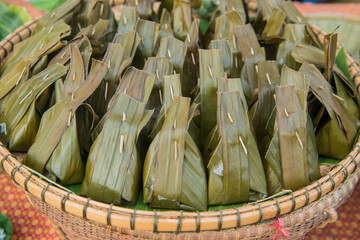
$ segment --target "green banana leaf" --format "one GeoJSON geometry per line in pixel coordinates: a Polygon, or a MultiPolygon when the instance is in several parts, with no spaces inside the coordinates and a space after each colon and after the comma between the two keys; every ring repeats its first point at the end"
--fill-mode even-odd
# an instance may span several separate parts
{"type": "Polygon", "coordinates": [[[284,189],[289,189],[294,191],[309,184],[309,176],[307,154],[306,114],[303,110],[293,85],[287,85],[276,88],[276,103],[278,127],[281,162],[282,176],[283,185],[284,189]]]}
{"type": "Polygon", "coordinates": [[[116,100],[116,99],[121,91],[126,94],[132,98],[143,103],[147,103],[149,98],[151,94],[151,90],[153,87],[155,80],[155,75],[149,73],[144,71],[139,70],[131,66],[124,74],[121,79],[118,87],[117,87],[115,95],[111,99],[108,105],[108,111],[100,121],[95,128],[91,135],[93,142],[98,136],[102,130],[107,116],[108,112],[111,112],[112,105],[116,100]]]}
{"type": "Polygon", "coordinates": [[[0,70],[2,74],[0,81],[2,88],[0,95],[0,100],[15,87],[20,81],[24,77],[24,73],[29,71],[31,64],[35,62],[42,56],[50,53],[63,46],[60,43],[60,39],[69,35],[70,33],[70,27],[61,20],[50,27],[46,28],[40,32],[15,45],[12,55],[9,58],[2,66],[0,70]]]}
{"type": "Polygon", "coordinates": [[[39,127],[40,121],[40,115],[35,106],[36,105],[33,101],[28,109],[20,121],[17,125],[11,132],[9,136],[9,140],[8,144],[11,151],[22,152],[26,152],[30,147],[34,141],[37,132],[39,127]]]}
{"type": "Polygon", "coordinates": [[[81,0],[68,0],[66,2],[50,12],[49,12],[45,14],[39,19],[37,24],[35,28],[32,33],[32,36],[43,30],[43,29],[53,25],[58,21],[62,19],[63,20],[67,23],[71,20],[73,16],[77,11],[80,5],[81,0]]]}
{"type": "Polygon", "coordinates": [[[40,113],[34,108],[35,100],[41,95],[44,90],[61,77],[66,74],[67,68],[58,64],[56,64],[48,68],[31,78],[17,89],[5,102],[0,116],[0,122],[4,124],[7,134],[8,135],[1,134],[0,137],[2,142],[6,144],[11,138],[11,144],[8,149],[13,150],[26,151],[33,142],[34,133],[32,131],[36,132],[37,128],[36,126],[33,130],[27,128],[33,127],[38,122],[39,116],[35,115],[40,113]],[[35,119],[29,119],[29,117],[33,117],[35,119]],[[32,134],[26,134],[30,132],[32,134]],[[33,106],[29,108],[32,104],[33,106]],[[18,125],[23,124],[25,125],[18,125]]]}
{"type": "Polygon", "coordinates": [[[259,39],[261,41],[265,44],[274,45],[280,44],[280,43],[285,40],[281,37],[279,35],[283,27],[284,22],[286,17],[284,12],[279,8],[274,8],[265,26],[259,39]]]}
{"type": "Polygon", "coordinates": [[[232,0],[221,0],[219,1],[219,5],[218,7],[221,13],[222,14],[226,14],[231,11],[237,12],[245,22],[247,21],[247,17],[245,8],[243,2],[244,1],[232,0]]]}
{"type": "Polygon", "coordinates": [[[307,156],[309,176],[311,182],[316,180],[320,178],[320,172],[318,160],[318,154],[314,126],[307,108],[308,106],[307,98],[310,84],[310,80],[304,76],[304,75],[285,66],[284,66],[282,70],[281,77],[281,84],[283,86],[292,84],[293,85],[304,113],[307,117],[306,123],[307,145],[307,156]]]}
{"type": "Polygon", "coordinates": [[[118,23],[117,33],[122,34],[135,30],[137,19],[136,8],[132,7],[124,6],[121,11],[121,15],[120,19],[118,23]]]}
{"type": "Polygon", "coordinates": [[[227,74],[227,76],[230,76],[231,74],[231,62],[232,58],[230,46],[228,42],[229,41],[222,39],[224,40],[212,40],[210,44],[210,49],[218,49],[221,51],[222,55],[222,59],[224,70],[227,74]]]}
{"type": "MultiPolygon", "coordinates": [[[[29,167],[40,173],[43,173],[45,167],[54,150],[60,141],[63,135],[70,124],[77,108],[93,93],[100,83],[105,74],[107,68],[105,64],[97,60],[93,60],[91,69],[89,74],[79,89],[74,92],[73,97],[67,98],[59,102],[47,111],[44,114],[43,119],[48,119],[47,126],[43,131],[39,131],[37,135],[34,143],[29,150],[25,162],[29,167]],[[46,117],[47,114],[54,114],[50,119],[46,117]]],[[[71,79],[75,75],[71,75],[71,79]]]]}
{"type": "Polygon", "coordinates": [[[96,139],[90,151],[86,168],[85,177],[81,189],[80,194],[102,202],[118,204],[129,203],[134,204],[137,198],[141,179],[141,164],[136,145],[137,139],[142,129],[151,117],[152,111],[146,111],[145,108],[146,103],[141,102],[121,92],[120,92],[113,102],[105,121],[104,126],[100,134],[96,139]]]}
{"type": "Polygon", "coordinates": [[[250,130],[250,123],[248,117],[247,112],[242,101],[240,92],[237,91],[233,92],[218,92],[218,109],[217,107],[219,143],[211,156],[208,166],[209,171],[208,190],[208,201],[209,205],[228,204],[257,200],[267,195],[266,183],[264,171],[255,140],[250,130]]]}
{"type": "Polygon", "coordinates": [[[319,70],[312,64],[305,63],[300,67],[300,72],[310,79],[310,87],[312,91],[316,97],[325,107],[331,119],[335,119],[339,118],[339,125],[345,132],[348,146],[351,146],[356,136],[357,128],[357,119],[349,113],[349,111],[342,106],[338,97],[335,95],[331,86],[325,79],[319,70]]]}
{"type": "MultiPolygon", "coordinates": [[[[331,119],[326,123],[317,131],[316,140],[318,148],[319,153],[324,156],[337,159],[344,159],[351,149],[353,144],[348,144],[347,136],[343,129],[339,126],[339,122],[337,118],[335,119],[331,119]]],[[[358,105],[354,102],[353,98],[349,95],[340,79],[334,74],[334,80],[337,97],[338,96],[344,100],[339,102],[349,113],[352,116],[356,119],[360,118],[359,117],[359,112],[358,105]]]]}
{"type": "Polygon", "coordinates": [[[173,66],[171,62],[167,59],[163,57],[150,57],[146,62],[143,70],[156,76],[153,88],[146,107],[148,109],[153,109],[154,113],[151,118],[149,122],[148,131],[149,135],[153,127],[155,122],[163,105],[164,99],[163,101],[164,83],[164,76],[172,74],[173,70],[173,66]]]}
{"type": "Polygon", "coordinates": [[[144,202],[149,203],[151,207],[155,207],[175,209],[198,210],[203,211],[207,209],[207,196],[206,175],[202,160],[201,154],[195,143],[187,131],[188,123],[191,119],[190,110],[190,99],[182,97],[175,97],[166,114],[163,125],[150,146],[144,164],[143,178],[144,202]]]}
{"type": "Polygon", "coordinates": [[[213,39],[215,40],[228,39],[231,44],[234,44],[234,40],[232,36],[235,35],[235,27],[237,26],[244,25],[244,19],[239,12],[235,11],[230,11],[218,16],[215,20],[215,29],[213,39]]]}
{"type": "Polygon", "coordinates": [[[155,121],[151,132],[149,136],[152,140],[156,137],[158,133],[161,129],[163,125],[164,120],[166,119],[166,115],[175,97],[179,97],[182,96],[180,79],[180,75],[178,74],[176,75],[168,75],[163,77],[163,95],[162,106],[158,115],[155,121]]]}
{"type": "Polygon", "coordinates": [[[326,66],[325,52],[323,50],[316,47],[312,45],[305,43],[307,44],[300,44],[295,47],[291,52],[291,56],[298,62],[302,64],[303,63],[311,63],[317,66],[317,67],[321,67],[325,68],[326,66]]]}
{"type": "Polygon", "coordinates": [[[303,16],[295,6],[292,1],[283,1],[280,6],[282,10],[286,15],[286,19],[287,23],[289,23],[302,24],[307,23],[307,19],[303,16]]]}
{"type": "Polygon", "coordinates": [[[137,22],[136,27],[136,32],[138,33],[141,40],[140,44],[139,44],[137,53],[139,54],[141,58],[147,58],[155,55],[154,51],[159,33],[160,26],[159,24],[154,22],[141,19],[140,18],[137,22]]]}
{"type": "Polygon", "coordinates": [[[188,0],[174,0],[172,12],[173,18],[173,27],[174,35],[177,39],[184,40],[187,36],[187,35],[190,30],[192,21],[191,10],[190,1],[188,0]]]}
{"type": "Polygon", "coordinates": [[[236,35],[238,43],[239,48],[241,49],[241,53],[243,58],[245,62],[245,68],[243,68],[242,83],[245,95],[246,96],[248,105],[251,106],[254,100],[254,93],[257,86],[257,76],[258,72],[257,63],[260,60],[265,60],[265,53],[264,49],[260,46],[253,28],[249,24],[242,26],[236,26],[236,35]]]}
{"type": "Polygon", "coordinates": [[[282,37],[286,40],[280,44],[278,50],[276,58],[279,67],[282,67],[284,65],[293,69],[297,69],[301,66],[297,66],[299,65],[291,55],[291,51],[295,49],[296,46],[301,44],[304,43],[309,43],[310,39],[308,39],[305,28],[305,25],[301,24],[286,24],[284,28],[284,32],[282,37]]]}
{"type": "Polygon", "coordinates": [[[279,139],[279,135],[278,130],[277,128],[271,140],[269,147],[266,153],[263,161],[267,184],[267,190],[269,195],[272,195],[276,193],[281,191],[283,188],[283,180],[281,162],[280,152],[279,139]]]}
{"type": "Polygon", "coordinates": [[[331,76],[333,72],[333,69],[335,62],[337,47],[338,34],[336,33],[332,33],[325,35],[324,40],[325,57],[326,63],[325,74],[326,78],[330,83],[331,79],[331,76]]]}
{"type": "Polygon", "coordinates": [[[131,31],[126,33],[120,34],[116,34],[113,40],[113,43],[117,43],[121,44],[124,49],[124,58],[125,60],[129,61],[131,60],[132,61],[136,53],[136,49],[137,49],[140,42],[141,41],[139,36],[135,31],[131,31]],[[130,59],[130,60],[126,60],[128,59],[130,59]]]}
{"type": "Polygon", "coordinates": [[[150,0],[140,0],[142,1],[136,0],[128,0],[127,3],[128,5],[132,7],[136,7],[136,11],[138,16],[142,19],[149,19],[152,13],[152,5],[154,3],[150,0]]]}
{"type": "Polygon", "coordinates": [[[198,50],[199,48],[199,20],[194,20],[191,25],[189,33],[189,38],[185,42],[187,46],[187,50],[183,65],[182,74],[183,72],[182,83],[182,88],[183,96],[188,97],[193,96],[192,92],[196,87],[198,83],[199,71],[199,60],[198,62],[199,54],[198,50]]]}
{"type": "Polygon", "coordinates": [[[271,13],[272,13],[274,8],[279,7],[281,6],[282,0],[258,0],[258,6],[259,10],[258,11],[258,17],[259,15],[263,16],[266,21],[270,18],[271,13]]]}
{"type": "MultiPolygon", "coordinates": [[[[54,57],[50,60],[48,65],[50,66],[56,63],[61,63],[59,64],[65,65],[70,59],[70,46],[73,45],[77,46],[80,50],[82,52],[88,52],[86,51],[92,52],[92,48],[89,39],[85,36],[86,34],[84,33],[85,35],[80,35],[75,37],[64,46],[54,57]]],[[[90,30],[90,28],[87,29],[90,30]]],[[[85,72],[88,73],[88,71],[85,72]]]]}
{"type": "Polygon", "coordinates": [[[273,129],[267,130],[266,127],[268,124],[272,124],[275,119],[271,119],[270,117],[274,108],[276,103],[274,97],[275,91],[275,87],[280,84],[280,75],[275,61],[259,61],[258,64],[259,72],[258,76],[258,80],[259,98],[254,112],[251,121],[252,121],[259,150],[261,156],[264,157],[267,149],[273,136],[273,129]]]}
{"type": "MultiPolygon", "coordinates": [[[[70,121],[69,125],[50,157],[45,167],[48,174],[62,185],[68,185],[82,183],[84,170],[81,154],[78,134],[82,134],[78,128],[78,126],[76,114],[70,121]]],[[[71,57],[69,70],[62,88],[61,85],[61,81],[57,84],[60,88],[57,92],[60,96],[56,97],[59,103],[65,99],[74,99],[74,93],[84,84],[85,78],[85,68],[80,51],[75,45],[70,47],[70,55],[71,57]]],[[[56,108],[51,108],[46,115],[43,116],[39,130],[42,131],[46,128],[48,123],[54,115],[54,111],[59,110],[56,108]]],[[[83,128],[86,124],[86,121],[80,124],[83,128]]]]}
{"type": "Polygon", "coordinates": [[[168,37],[160,40],[160,45],[159,49],[157,53],[157,57],[164,57],[168,59],[173,65],[175,73],[174,74],[178,73],[181,74],[183,69],[184,62],[187,50],[187,47],[185,43],[173,37],[168,37]]]}
{"type": "Polygon", "coordinates": [[[199,61],[200,79],[199,83],[200,87],[201,111],[200,117],[201,121],[200,135],[200,139],[203,141],[216,124],[216,116],[217,94],[216,96],[217,88],[217,77],[224,77],[224,71],[222,63],[221,52],[217,49],[212,50],[199,50],[199,61]]]}
{"type": "MultiPolygon", "coordinates": [[[[105,0],[96,0],[92,1],[85,1],[80,5],[81,9],[78,10],[81,12],[74,11],[75,14],[77,14],[77,20],[81,28],[84,27],[91,25],[94,26],[103,20],[109,21],[108,25],[109,24],[107,29],[112,32],[115,33],[117,28],[117,24],[109,1],[105,0]]],[[[111,40],[113,36],[106,39],[109,41],[111,41],[111,40]]],[[[75,27],[79,27],[77,26],[75,25],[75,27]]]]}
{"type": "Polygon", "coordinates": [[[162,11],[161,17],[160,20],[160,28],[158,41],[160,44],[160,39],[165,38],[171,36],[173,36],[174,33],[172,27],[172,17],[171,13],[164,8],[162,11]]]}

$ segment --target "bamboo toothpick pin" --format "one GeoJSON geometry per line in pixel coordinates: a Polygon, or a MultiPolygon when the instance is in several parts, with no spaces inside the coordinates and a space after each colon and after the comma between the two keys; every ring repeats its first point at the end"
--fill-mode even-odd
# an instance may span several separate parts
{"type": "Polygon", "coordinates": [[[108,88],[108,82],[106,82],[105,85],[105,93],[104,97],[105,101],[107,100],[108,88]]]}
{"type": "Polygon", "coordinates": [[[26,99],[26,98],[30,97],[28,96],[32,93],[32,89],[20,102],[21,105],[26,99]]]}
{"type": "Polygon", "coordinates": [[[26,68],[27,67],[24,67],[16,83],[17,86],[19,82],[23,76],[25,72],[26,68]]]}
{"type": "Polygon", "coordinates": [[[167,49],[167,52],[170,59],[172,57],[171,53],[169,49],[167,49]]]}
{"type": "Polygon", "coordinates": [[[213,77],[213,74],[211,69],[209,65],[208,68],[208,70],[211,77],[213,77]]]}
{"type": "Polygon", "coordinates": [[[286,108],[284,108],[284,112],[286,117],[289,118],[289,114],[286,108]]]}
{"type": "Polygon", "coordinates": [[[195,53],[191,52],[191,56],[193,64],[196,65],[195,56],[194,58],[194,54],[195,53]]]}
{"type": "Polygon", "coordinates": [[[176,162],[178,154],[177,151],[177,142],[175,139],[174,144],[174,159],[176,162]]]}
{"type": "Polygon", "coordinates": [[[272,84],[271,81],[270,77],[268,73],[266,73],[266,77],[269,84],[270,86],[272,84]]]}
{"type": "Polygon", "coordinates": [[[344,101],[344,99],[337,95],[333,93],[333,96],[339,100],[342,101],[344,101]]]}
{"type": "Polygon", "coordinates": [[[120,138],[120,153],[124,152],[123,151],[124,139],[124,135],[121,135],[120,138]]]}
{"type": "Polygon", "coordinates": [[[242,136],[239,136],[239,140],[242,146],[242,147],[246,154],[248,154],[247,148],[246,147],[241,137],[242,136]]]}
{"type": "Polygon", "coordinates": [[[170,86],[170,91],[172,100],[174,100],[174,95],[172,86],[170,86]]]}
{"type": "Polygon", "coordinates": [[[296,136],[297,140],[299,143],[299,144],[303,150],[303,144],[299,135],[297,131],[296,132],[296,136]]]}
{"type": "Polygon", "coordinates": [[[70,126],[71,121],[71,117],[72,111],[69,112],[68,120],[68,124],[66,125],[70,126]]]}
{"type": "Polygon", "coordinates": [[[104,4],[101,4],[100,9],[100,15],[103,15],[104,8],[104,4]]]}
{"type": "Polygon", "coordinates": [[[162,101],[163,101],[162,96],[162,92],[160,88],[159,90],[159,94],[160,102],[161,106],[163,104],[162,101]]]}
{"type": "Polygon", "coordinates": [[[157,68],[156,70],[156,75],[158,79],[160,79],[159,72],[157,68]]]}
{"type": "Polygon", "coordinates": [[[227,116],[228,118],[231,123],[233,123],[234,122],[229,112],[228,111],[227,116]]]}

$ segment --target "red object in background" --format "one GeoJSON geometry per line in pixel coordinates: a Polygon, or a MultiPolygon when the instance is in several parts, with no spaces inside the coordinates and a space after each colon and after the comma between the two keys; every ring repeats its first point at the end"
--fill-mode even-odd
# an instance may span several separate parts
{"type": "Polygon", "coordinates": [[[332,3],[325,4],[321,4],[303,3],[294,2],[295,5],[301,13],[305,14],[314,13],[329,13],[336,14],[349,15],[353,15],[360,16],[360,4],[354,3],[336,3],[332,4],[332,3]]]}
{"type": "Polygon", "coordinates": [[[16,240],[20,239],[29,240],[60,240],[54,228],[51,223],[46,216],[42,215],[36,208],[31,205],[27,199],[25,194],[22,190],[17,188],[11,181],[10,177],[5,174],[0,174],[0,212],[6,215],[11,221],[13,225],[13,234],[10,240],[16,240]]]}

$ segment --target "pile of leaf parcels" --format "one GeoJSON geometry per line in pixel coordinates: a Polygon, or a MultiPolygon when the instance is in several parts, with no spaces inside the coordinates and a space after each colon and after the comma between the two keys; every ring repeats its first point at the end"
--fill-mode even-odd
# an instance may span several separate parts
{"type": "Polygon", "coordinates": [[[168,0],[154,5],[151,0],[130,0],[122,8],[120,20],[116,21],[109,2],[104,0],[85,1],[68,0],[65,4],[43,16],[29,38],[16,45],[11,55],[1,67],[0,92],[0,139],[12,151],[27,151],[25,163],[31,168],[63,185],[82,184],[80,194],[95,200],[118,205],[136,203],[139,191],[143,191],[143,202],[154,208],[205,210],[211,205],[225,205],[259,200],[285,190],[296,190],[320,178],[318,155],[341,159],[348,154],[356,136],[359,113],[352,83],[335,63],[337,39],[337,33],[328,34],[322,43],[290,1],[270,0],[258,1],[259,7],[256,17],[249,19],[244,2],[236,0],[221,0],[217,6],[210,1],[168,0]]]}

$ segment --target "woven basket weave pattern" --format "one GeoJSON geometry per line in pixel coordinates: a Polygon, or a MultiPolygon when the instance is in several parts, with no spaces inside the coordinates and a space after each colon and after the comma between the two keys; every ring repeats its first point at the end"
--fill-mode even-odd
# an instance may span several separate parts
{"type": "MultiPolygon", "coordinates": [[[[15,156],[11,155],[4,146],[0,146],[0,165],[12,178],[15,183],[25,190],[30,201],[65,233],[67,238],[74,239],[125,239],[140,238],[151,239],[155,237],[161,239],[223,239],[273,239],[277,228],[268,226],[277,216],[282,215],[285,227],[291,235],[286,239],[299,239],[312,229],[327,222],[336,220],[336,214],[334,210],[344,202],[351,194],[358,180],[360,174],[357,166],[360,161],[360,141],[347,158],[316,182],[291,194],[256,204],[250,204],[241,208],[210,212],[192,213],[175,211],[169,212],[153,212],[128,209],[101,203],[75,195],[59,188],[33,174],[24,166],[17,161],[15,156]]],[[[16,43],[28,37],[36,24],[35,19],[11,34],[0,43],[0,62],[4,62],[16,43]]],[[[350,72],[353,77],[358,94],[360,80],[360,72],[358,66],[348,54],[347,59],[350,72]]],[[[313,30],[321,39],[325,34],[312,25],[313,30]]]]}

